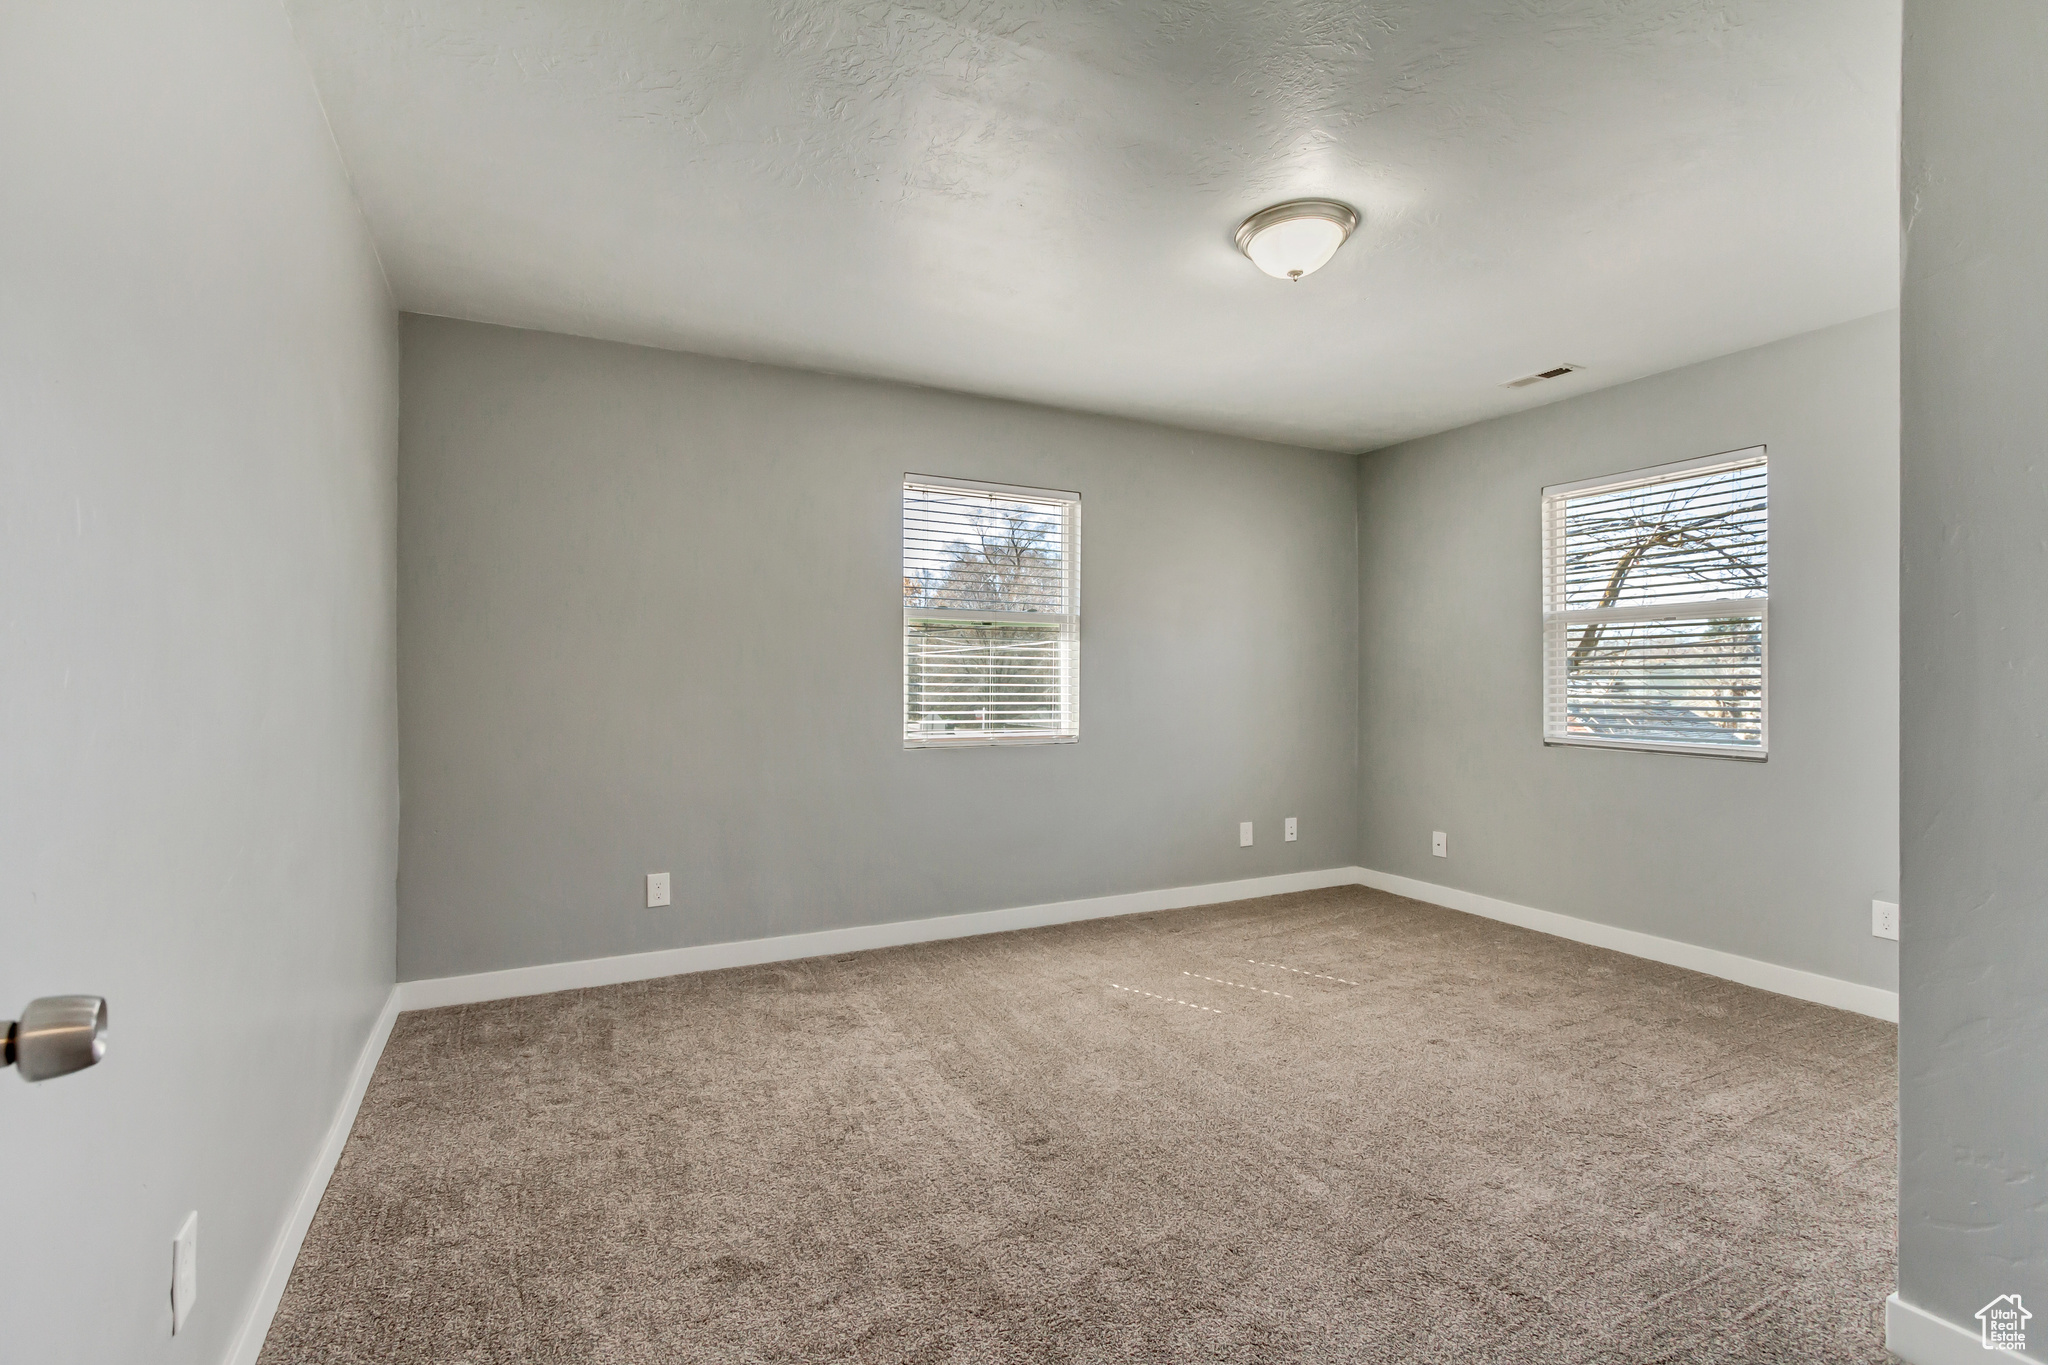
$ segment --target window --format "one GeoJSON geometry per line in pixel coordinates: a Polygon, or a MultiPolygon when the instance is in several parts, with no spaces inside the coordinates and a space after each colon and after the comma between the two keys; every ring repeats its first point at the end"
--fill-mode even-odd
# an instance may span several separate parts
{"type": "Polygon", "coordinates": [[[906,475],[903,492],[904,732],[906,747],[1064,742],[1078,739],[1079,600],[1078,595],[1079,494],[906,475]]]}
{"type": "Polygon", "coordinates": [[[1544,736],[1546,743],[1633,748],[1759,759],[1766,756],[1766,635],[1768,608],[1767,451],[1757,448],[1544,489],[1544,736]]]}

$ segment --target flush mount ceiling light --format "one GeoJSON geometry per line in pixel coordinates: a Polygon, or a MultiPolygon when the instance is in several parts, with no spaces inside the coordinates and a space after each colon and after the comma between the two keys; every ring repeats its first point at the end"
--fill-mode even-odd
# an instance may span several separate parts
{"type": "Polygon", "coordinates": [[[1326,264],[1358,224],[1358,212],[1346,205],[1332,200],[1304,199],[1274,205],[1249,216],[1237,230],[1236,246],[1263,272],[1278,279],[1297,281],[1326,264]]]}

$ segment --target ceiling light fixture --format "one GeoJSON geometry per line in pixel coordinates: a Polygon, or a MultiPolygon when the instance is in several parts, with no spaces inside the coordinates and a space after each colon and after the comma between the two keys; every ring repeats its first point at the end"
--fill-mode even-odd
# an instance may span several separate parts
{"type": "Polygon", "coordinates": [[[1357,226],[1360,215],[1349,206],[1332,200],[1303,199],[1270,206],[1248,217],[1237,230],[1235,239],[1239,250],[1263,272],[1275,278],[1296,281],[1325,265],[1357,226]]]}

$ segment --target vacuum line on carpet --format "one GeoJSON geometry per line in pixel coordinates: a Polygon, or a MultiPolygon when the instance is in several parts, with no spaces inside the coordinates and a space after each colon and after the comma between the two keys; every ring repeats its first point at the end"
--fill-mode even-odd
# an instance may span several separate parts
{"type": "Polygon", "coordinates": [[[1114,989],[1142,995],[1155,999],[1179,1004],[1202,1011],[1223,1014],[1225,1011],[1172,997],[1168,997],[1137,989],[1123,986],[1116,983],[1109,983],[1114,989]]]}
{"type": "Polygon", "coordinates": [[[1255,965],[1262,965],[1276,968],[1293,973],[1354,986],[1362,983],[1290,967],[1278,963],[1266,962],[1254,959],[1247,959],[1255,965]]]}
{"type": "Polygon", "coordinates": [[[1215,983],[1277,996],[1281,998],[1293,999],[1292,995],[1223,979],[1209,977],[1183,970],[1183,974],[1198,979],[1215,983]]]}

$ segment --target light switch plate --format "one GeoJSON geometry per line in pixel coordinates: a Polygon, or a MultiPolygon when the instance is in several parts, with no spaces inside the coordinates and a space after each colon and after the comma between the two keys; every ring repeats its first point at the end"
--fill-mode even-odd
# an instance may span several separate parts
{"type": "Polygon", "coordinates": [[[1873,900],[1872,905],[1872,935],[1894,941],[1899,940],[1900,907],[1897,903],[1873,900]]]}
{"type": "Polygon", "coordinates": [[[1254,822],[1240,822],[1239,830],[1240,847],[1251,847],[1254,843],[1254,822]]]}
{"type": "Polygon", "coordinates": [[[1448,836],[1446,832],[1433,830],[1431,851],[1434,856],[1448,858],[1448,836]]]}
{"type": "Polygon", "coordinates": [[[1297,841],[1297,819],[1293,817],[1286,817],[1284,824],[1284,841],[1297,841]]]}
{"type": "Polygon", "coordinates": [[[646,880],[646,904],[648,908],[665,907],[671,905],[671,874],[667,872],[649,873],[646,880]]]}
{"type": "Polygon", "coordinates": [[[197,1212],[187,1214],[174,1239],[171,1296],[173,1336],[183,1330],[197,1297],[197,1212]]]}

